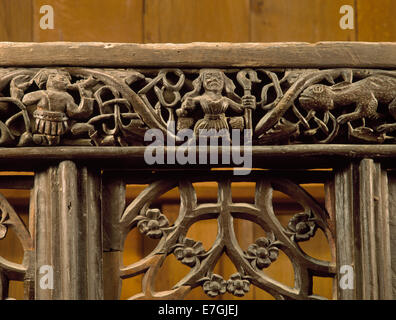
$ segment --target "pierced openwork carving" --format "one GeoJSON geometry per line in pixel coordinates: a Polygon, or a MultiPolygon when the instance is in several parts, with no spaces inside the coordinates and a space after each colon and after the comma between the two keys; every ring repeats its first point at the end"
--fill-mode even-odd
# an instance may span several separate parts
{"type": "Polygon", "coordinates": [[[209,130],[222,136],[230,134],[230,130],[251,129],[250,135],[255,145],[317,143],[394,143],[396,127],[396,72],[370,69],[281,69],[277,70],[261,69],[208,69],[194,70],[166,69],[154,70],[69,68],[19,69],[2,68],[0,72],[0,146],[65,145],[128,146],[149,144],[143,140],[145,132],[151,128],[160,129],[164,135],[173,136],[183,129],[192,129],[195,137],[209,130]]]}
{"type": "Polygon", "coordinates": [[[232,202],[231,187],[231,178],[216,178],[218,185],[218,196],[217,203],[198,203],[194,187],[191,180],[160,180],[149,185],[125,210],[120,220],[120,226],[124,237],[136,227],[143,236],[160,239],[157,245],[150,254],[138,262],[120,268],[121,279],[133,277],[139,274],[144,274],[141,292],[130,299],[182,299],[193,288],[200,286],[209,297],[215,297],[227,292],[239,297],[244,296],[250,289],[251,285],[259,287],[278,299],[318,299],[323,298],[312,293],[312,276],[335,277],[335,262],[317,260],[305,253],[299,246],[299,242],[309,240],[319,227],[324,232],[331,243],[333,237],[328,226],[329,214],[309,194],[296,183],[282,178],[252,178],[256,183],[254,204],[232,202]],[[157,275],[167,256],[173,254],[181,264],[190,267],[190,272],[169,290],[156,292],[155,285],[157,275]],[[272,197],[273,190],[278,190],[293,198],[304,208],[304,212],[297,212],[290,220],[287,226],[282,226],[273,210],[272,197]],[[196,222],[205,219],[218,219],[218,231],[216,240],[210,249],[206,250],[198,239],[191,239],[186,236],[189,229],[196,222]],[[272,263],[277,260],[281,251],[290,259],[294,269],[295,279],[294,287],[290,287],[273,279],[264,273],[263,269],[270,268],[272,263]],[[259,225],[265,232],[265,237],[260,237],[247,247],[246,251],[242,249],[235,234],[233,221],[235,218],[249,220],[259,225]],[[172,225],[164,214],[153,204],[160,195],[175,187],[179,187],[180,197],[180,211],[176,220],[172,225]],[[222,275],[214,273],[214,268],[223,254],[227,255],[238,271],[225,280],[222,275]]]}
{"type": "Polygon", "coordinates": [[[0,193],[0,241],[6,237],[7,235],[8,228],[12,228],[22,245],[24,251],[24,255],[22,264],[12,262],[0,256],[0,300],[8,298],[9,290],[9,281],[13,280],[16,281],[21,281],[25,282],[26,299],[32,298],[29,293],[33,284],[33,278],[29,269],[32,265],[33,251],[33,243],[29,232],[24,223],[4,196],[0,193]]]}

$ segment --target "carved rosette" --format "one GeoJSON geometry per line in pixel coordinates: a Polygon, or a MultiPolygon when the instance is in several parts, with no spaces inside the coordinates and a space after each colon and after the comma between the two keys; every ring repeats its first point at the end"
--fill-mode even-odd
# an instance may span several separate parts
{"type": "Polygon", "coordinates": [[[305,212],[295,214],[290,220],[287,227],[292,239],[297,242],[309,240],[310,238],[314,236],[317,229],[317,225],[314,217],[311,211],[305,212]]]}
{"type": "Polygon", "coordinates": [[[255,243],[249,246],[246,254],[245,255],[246,259],[250,261],[251,265],[255,268],[259,269],[268,268],[271,264],[273,262],[277,259],[279,252],[276,242],[268,238],[262,237],[257,239],[255,243]]]}
{"type": "Polygon", "coordinates": [[[27,69],[3,68],[0,72],[0,146],[70,145],[95,146],[140,146],[149,144],[143,139],[147,129],[160,129],[166,140],[166,133],[172,137],[182,130],[191,129],[195,136],[206,134],[230,135],[231,130],[252,129],[252,140],[255,145],[271,145],[311,143],[395,143],[396,119],[396,72],[385,70],[357,69],[290,69],[278,70],[256,69],[203,69],[196,71],[176,69],[163,69],[155,70],[60,68],[27,69]]]}
{"type": "Polygon", "coordinates": [[[201,242],[197,240],[197,242],[193,240],[185,237],[182,243],[175,244],[175,248],[173,252],[177,259],[186,265],[190,267],[194,267],[198,265],[205,255],[205,250],[201,242]]]}
{"type": "Polygon", "coordinates": [[[208,277],[206,277],[201,280],[205,281],[203,283],[203,289],[204,291],[208,296],[213,298],[217,296],[225,293],[227,289],[227,283],[223,278],[222,276],[216,274],[212,274],[208,277]]]}
{"type": "Polygon", "coordinates": [[[227,282],[227,291],[232,294],[238,297],[242,297],[247,293],[249,292],[250,286],[250,282],[243,277],[240,273],[234,273],[227,282]]]}
{"type": "Polygon", "coordinates": [[[165,233],[166,227],[168,227],[169,223],[165,215],[163,215],[159,209],[148,209],[143,212],[138,216],[134,219],[137,221],[137,226],[139,230],[142,234],[146,235],[151,238],[157,239],[162,237],[165,233]]]}

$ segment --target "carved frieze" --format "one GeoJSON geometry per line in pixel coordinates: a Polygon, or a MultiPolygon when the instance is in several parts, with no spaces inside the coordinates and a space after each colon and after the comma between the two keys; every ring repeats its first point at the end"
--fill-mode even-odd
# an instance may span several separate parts
{"type": "Polygon", "coordinates": [[[396,143],[396,71],[368,69],[242,69],[162,69],[156,70],[65,68],[31,68],[27,69],[3,68],[0,72],[0,146],[51,146],[55,145],[132,146],[149,144],[144,138],[147,129],[158,129],[165,135],[176,136],[182,130],[191,129],[194,139],[201,135],[229,136],[232,130],[250,129],[250,136],[254,145],[272,145],[314,143],[396,143]]]}

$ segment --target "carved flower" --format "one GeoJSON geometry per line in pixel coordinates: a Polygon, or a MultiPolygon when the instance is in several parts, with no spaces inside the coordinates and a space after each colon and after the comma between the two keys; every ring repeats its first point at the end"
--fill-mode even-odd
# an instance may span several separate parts
{"type": "Polygon", "coordinates": [[[220,294],[224,294],[226,291],[227,283],[221,276],[216,274],[212,274],[203,284],[203,289],[205,293],[209,296],[213,298],[220,294]]]}
{"type": "Polygon", "coordinates": [[[279,252],[279,250],[276,246],[275,242],[265,237],[261,237],[256,240],[256,242],[248,247],[246,258],[248,259],[253,267],[261,269],[269,267],[271,263],[277,259],[279,252]]]}
{"type": "Polygon", "coordinates": [[[249,291],[250,283],[248,280],[242,278],[242,277],[240,273],[236,273],[232,275],[231,275],[230,279],[227,282],[227,291],[232,294],[236,296],[241,297],[243,296],[249,291]]]}
{"type": "Polygon", "coordinates": [[[7,227],[5,223],[3,223],[7,220],[8,216],[6,213],[4,213],[0,208],[0,240],[5,238],[7,231],[7,227]]]}
{"type": "Polygon", "coordinates": [[[139,214],[135,219],[139,221],[137,225],[138,228],[141,233],[151,238],[157,239],[162,237],[164,230],[169,224],[168,219],[163,215],[159,209],[149,209],[144,212],[139,214]]]}
{"type": "Polygon", "coordinates": [[[191,239],[187,238],[185,238],[182,244],[178,244],[175,250],[174,249],[174,254],[178,260],[187,265],[190,267],[194,267],[199,261],[199,258],[205,253],[205,249],[203,247],[202,243],[199,241],[197,242],[191,239]]]}
{"type": "Polygon", "coordinates": [[[295,214],[290,220],[287,227],[292,233],[292,238],[296,241],[305,241],[314,236],[317,226],[313,217],[311,211],[307,212],[303,212],[295,214]]]}

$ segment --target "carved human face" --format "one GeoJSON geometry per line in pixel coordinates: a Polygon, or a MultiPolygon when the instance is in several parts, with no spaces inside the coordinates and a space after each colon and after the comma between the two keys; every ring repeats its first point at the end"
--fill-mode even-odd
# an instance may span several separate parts
{"type": "Polygon", "coordinates": [[[203,86],[205,90],[216,91],[218,91],[217,92],[222,90],[224,85],[224,81],[222,72],[218,70],[208,70],[203,73],[203,86]]]}
{"type": "Polygon", "coordinates": [[[309,110],[326,111],[331,109],[335,106],[331,95],[331,89],[324,85],[320,84],[316,84],[311,86],[310,86],[303,91],[300,96],[299,101],[302,107],[309,110]]]}
{"type": "Polygon", "coordinates": [[[47,87],[48,88],[52,88],[63,91],[66,91],[68,86],[70,83],[70,82],[67,76],[62,74],[57,73],[55,74],[51,74],[48,76],[47,87]]]}

